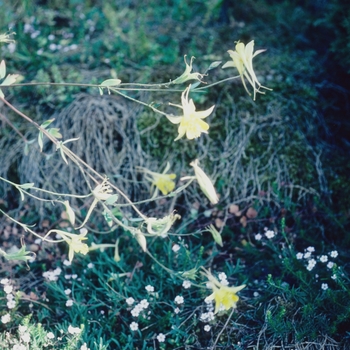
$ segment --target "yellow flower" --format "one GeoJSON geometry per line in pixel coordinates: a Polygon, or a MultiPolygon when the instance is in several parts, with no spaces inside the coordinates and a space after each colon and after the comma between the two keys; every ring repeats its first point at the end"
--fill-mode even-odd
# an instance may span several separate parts
{"type": "Polygon", "coordinates": [[[86,235],[88,231],[84,228],[82,228],[79,235],[66,232],[62,231],[59,231],[59,233],[62,237],[62,238],[69,246],[69,253],[68,257],[70,262],[73,260],[74,254],[75,253],[80,253],[84,255],[88,253],[89,249],[88,245],[82,242],[82,241],[87,239],[86,235]]]}
{"type": "Polygon", "coordinates": [[[210,115],[214,109],[215,105],[208,109],[204,111],[197,111],[192,99],[188,97],[191,85],[189,85],[182,94],[181,101],[183,106],[172,104],[170,104],[183,110],[183,116],[177,116],[167,115],[167,119],[174,124],[180,124],[178,130],[179,134],[175,140],[176,141],[183,137],[186,133],[186,137],[191,140],[192,139],[197,138],[203,133],[208,133],[209,125],[202,120],[210,115]]]}
{"type": "Polygon", "coordinates": [[[190,163],[190,164],[194,169],[196,179],[202,191],[206,196],[212,204],[217,204],[219,199],[214,187],[210,179],[198,165],[198,161],[197,159],[190,163]]]}
{"type": "Polygon", "coordinates": [[[173,213],[160,219],[154,218],[152,217],[147,219],[145,222],[147,225],[147,232],[152,235],[156,235],[158,236],[165,237],[173,224],[176,220],[181,218],[181,216],[173,213]]]}
{"type": "Polygon", "coordinates": [[[236,51],[228,50],[229,55],[231,56],[232,60],[224,64],[222,68],[232,67],[236,67],[240,75],[243,84],[245,89],[249,95],[251,95],[247,88],[244,77],[246,78],[251,86],[252,86],[254,91],[253,96],[253,100],[255,100],[257,92],[263,94],[260,90],[260,88],[270,89],[261,85],[258,80],[255,74],[252,61],[254,57],[266,50],[258,50],[253,55],[254,44],[253,40],[246,45],[238,41],[234,50],[236,51]]]}
{"type": "Polygon", "coordinates": [[[203,79],[203,74],[197,73],[191,73],[192,68],[192,64],[194,57],[191,57],[190,64],[188,64],[186,60],[186,56],[185,54],[184,59],[186,67],[184,72],[182,75],[171,82],[173,84],[180,84],[185,82],[189,80],[196,80],[201,81],[202,77],[203,79]]]}
{"type": "Polygon", "coordinates": [[[156,190],[153,196],[154,198],[157,194],[157,191],[160,190],[163,195],[166,195],[174,190],[175,186],[175,182],[174,179],[176,178],[176,174],[172,173],[173,174],[166,174],[166,172],[170,169],[170,165],[171,164],[167,163],[166,167],[163,172],[164,173],[159,173],[153,172],[145,168],[141,168],[145,173],[146,174],[145,178],[153,184],[151,185],[156,187],[156,190]]]}
{"type": "Polygon", "coordinates": [[[3,34],[0,34],[0,42],[9,43],[15,42],[13,41],[15,40],[11,39],[11,35],[16,34],[14,33],[7,33],[3,34]]]}
{"type": "Polygon", "coordinates": [[[205,272],[205,276],[209,279],[210,288],[214,291],[211,295],[206,298],[206,300],[215,300],[215,309],[214,313],[216,314],[221,308],[228,310],[231,308],[235,308],[239,298],[236,293],[243,289],[246,285],[242,285],[237,287],[231,287],[224,285],[217,280],[211,273],[203,268],[205,272]]]}

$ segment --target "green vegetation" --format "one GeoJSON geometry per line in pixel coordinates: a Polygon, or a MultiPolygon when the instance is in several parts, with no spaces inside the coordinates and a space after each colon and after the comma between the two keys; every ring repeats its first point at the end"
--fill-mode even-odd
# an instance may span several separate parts
{"type": "Polygon", "coordinates": [[[74,0],[23,1],[15,3],[1,0],[0,33],[15,32],[15,43],[1,43],[0,58],[5,60],[7,73],[20,75],[16,82],[29,85],[2,88],[7,101],[44,128],[41,152],[38,146],[38,130],[2,102],[0,114],[0,251],[0,343],[4,350],[86,349],[347,349],[350,345],[349,205],[350,191],[348,156],[349,152],[349,63],[350,7],[339,0],[294,2],[286,1],[246,0],[242,3],[228,0],[149,1],[143,2],[127,0],[102,2],[74,0]],[[153,109],[180,115],[182,110],[167,103],[181,104],[181,94],[188,85],[170,86],[155,91],[123,90],[129,100],[115,93],[101,95],[96,85],[107,79],[119,79],[124,83],[167,83],[184,73],[184,54],[189,62],[194,55],[193,72],[205,72],[213,62],[222,61],[221,65],[210,70],[203,79],[208,85],[239,73],[235,68],[220,69],[230,58],[226,50],[234,50],[238,40],[246,44],[254,39],[256,50],[267,50],[253,59],[255,72],[261,84],[274,90],[253,100],[245,91],[239,78],[202,90],[192,91],[191,96],[198,111],[205,111],[215,104],[215,111],[204,120],[210,125],[209,133],[195,140],[181,139],[173,143],[179,128],[153,109]],[[176,174],[176,189],[187,184],[182,178],[194,173],[189,165],[196,157],[215,183],[220,202],[211,205],[195,182],[182,191],[148,202],[154,190],[147,179],[147,169],[160,175],[169,161],[170,169],[166,174],[176,174]],[[135,219],[135,211],[114,187],[98,192],[91,177],[98,178],[92,169],[85,172],[70,158],[67,164],[47,135],[58,136],[57,127],[65,140],[80,138],[66,144],[68,149],[126,194],[147,218],[164,218],[164,222],[135,219]],[[221,286],[247,286],[240,291],[236,307],[214,313],[215,303],[204,301],[216,288],[205,286],[209,278],[202,268],[209,269],[221,286]],[[51,230],[61,230],[62,242],[57,244],[38,239],[34,233],[43,237],[51,230]],[[39,189],[66,194],[90,195],[83,198],[59,196],[57,202],[31,185],[39,189]],[[89,233],[76,231],[78,241],[70,241],[69,232],[84,223],[89,233]],[[207,227],[213,223],[223,242],[214,240],[207,227]],[[66,199],[75,211],[76,223],[69,215],[66,199]],[[128,226],[157,234],[138,235],[128,226]],[[88,209],[98,195],[100,202],[91,214],[88,209]],[[34,200],[23,191],[45,198],[47,202],[34,200]],[[73,262],[68,254],[75,243],[73,262]],[[84,254],[85,243],[91,248],[89,254],[84,254]],[[172,213],[181,215],[181,220],[171,217],[172,213]],[[27,184],[17,189],[12,183],[27,184]],[[142,106],[130,99],[145,101],[142,106]],[[16,256],[23,261],[4,259],[16,256]],[[173,226],[165,232],[169,219],[173,226]],[[142,238],[147,237],[147,253],[142,238]],[[52,125],[42,123],[54,118],[52,125]]]}

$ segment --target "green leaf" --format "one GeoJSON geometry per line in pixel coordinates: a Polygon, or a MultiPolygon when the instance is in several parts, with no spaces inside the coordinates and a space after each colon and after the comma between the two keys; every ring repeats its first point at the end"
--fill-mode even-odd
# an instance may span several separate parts
{"type": "Polygon", "coordinates": [[[23,183],[25,184],[17,185],[20,187],[24,189],[28,189],[32,188],[35,184],[36,183],[23,183]]]}
{"type": "Polygon", "coordinates": [[[99,85],[101,86],[108,87],[120,85],[121,81],[120,79],[108,79],[104,81],[99,85]]]}
{"type": "Polygon", "coordinates": [[[57,128],[51,128],[47,129],[47,132],[51,135],[57,138],[62,138],[62,134],[58,131],[61,129],[57,128]]]}
{"type": "Polygon", "coordinates": [[[118,199],[119,195],[118,197],[118,194],[113,194],[115,195],[111,195],[110,198],[109,196],[105,202],[105,204],[110,205],[114,204],[118,199]]]}
{"type": "Polygon", "coordinates": [[[41,126],[44,130],[45,129],[55,120],[54,118],[52,119],[46,120],[45,122],[41,124],[41,126]]]}
{"type": "Polygon", "coordinates": [[[16,82],[16,80],[19,75],[20,74],[9,74],[1,84],[2,85],[11,85],[16,82]]]}
{"type": "Polygon", "coordinates": [[[4,60],[2,60],[0,64],[0,79],[3,79],[6,75],[6,65],[4,60]]]}
{"type": "Polygon", "coordinates": [[[61,156],[67,165],[68,165],[68,162],[65,156],[64,151],[62,147],[60,147],[60,150],[61,156]]]}
{"type": "Polygon", "coordinates": [[[223,61],[214,61],[216,62],[212,62],[208,68],[207,71],[211,70],[219,66],[222,62],[223,61]]]}
{"type": "Polygon", "coordinates": [[[21,197],[21,200],[24,201],[25,197],[23,192],[18,186],[17,189],[20,193],[21,197]]]}
{"type": "Polygon", "coordinates": [[[38,143],[40,148],[41,153],[43,149],[43,132],[41,131],[39,131],[38,139],[38,143]]]}
{"type": "Polygon", "coordinates": [[[27,156],[28,156],[29,152],[29,144],[27,143],[25,143],[24,150],[24,155],[27,156]]]}

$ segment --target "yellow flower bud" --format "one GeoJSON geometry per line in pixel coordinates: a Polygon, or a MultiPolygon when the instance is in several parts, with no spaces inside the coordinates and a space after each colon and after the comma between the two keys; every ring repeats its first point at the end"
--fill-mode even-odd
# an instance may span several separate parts
{"type": "Polygon", "coordinates": [[[202,191],[212,204],[217,204],[219,199],[214,187],[210,179],[198,165],[198,161],[197,159],[190,163],[190,164],[194,169],[196,179],[202,191]]]}

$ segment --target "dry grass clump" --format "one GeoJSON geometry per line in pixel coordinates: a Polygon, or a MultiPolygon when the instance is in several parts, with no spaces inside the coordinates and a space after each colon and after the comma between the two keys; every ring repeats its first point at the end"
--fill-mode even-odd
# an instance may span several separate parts
{"type": "MultiPolygon", "coordinates": [[[[56,118],[52,126],[59,128],[64,140],[80,138],[76,141],[70,142],[65,145],[92,168],[108,177],[123,191],[132,199],[139,199],[141,188],[137,180],[138,175],[135,170],[137,166],[147,166],[148,158],[142,149],[136,123],[140,108],[137,104],[131,104],[124,99],[117,96],[93,96],[86,94],[79,94],[69,106],[46,119],[56,118]]],[[[11,137],[4,137],[1,141],[1,163],[3,164],[1,173],[6,177],[11,168],[16,172],[20,183],[34,182],[36,187],[61,193],[86,194],[90,192],[85,180],[79,168],[70,161],[66,164],[49,140],[45,139],[43,152],[40,153],[36,142],[30,146],[28,155],[23,155],[23,139],[14,142],[11,137]]],[[[27,133],[26,139],[37,139],[37,131],[27,133]]],[[[95,187],[95,183],[91,183],[91,187],[95,187]]],[[[38,205],[42,205],[37,201],[33,201],[38,205]]]]}

